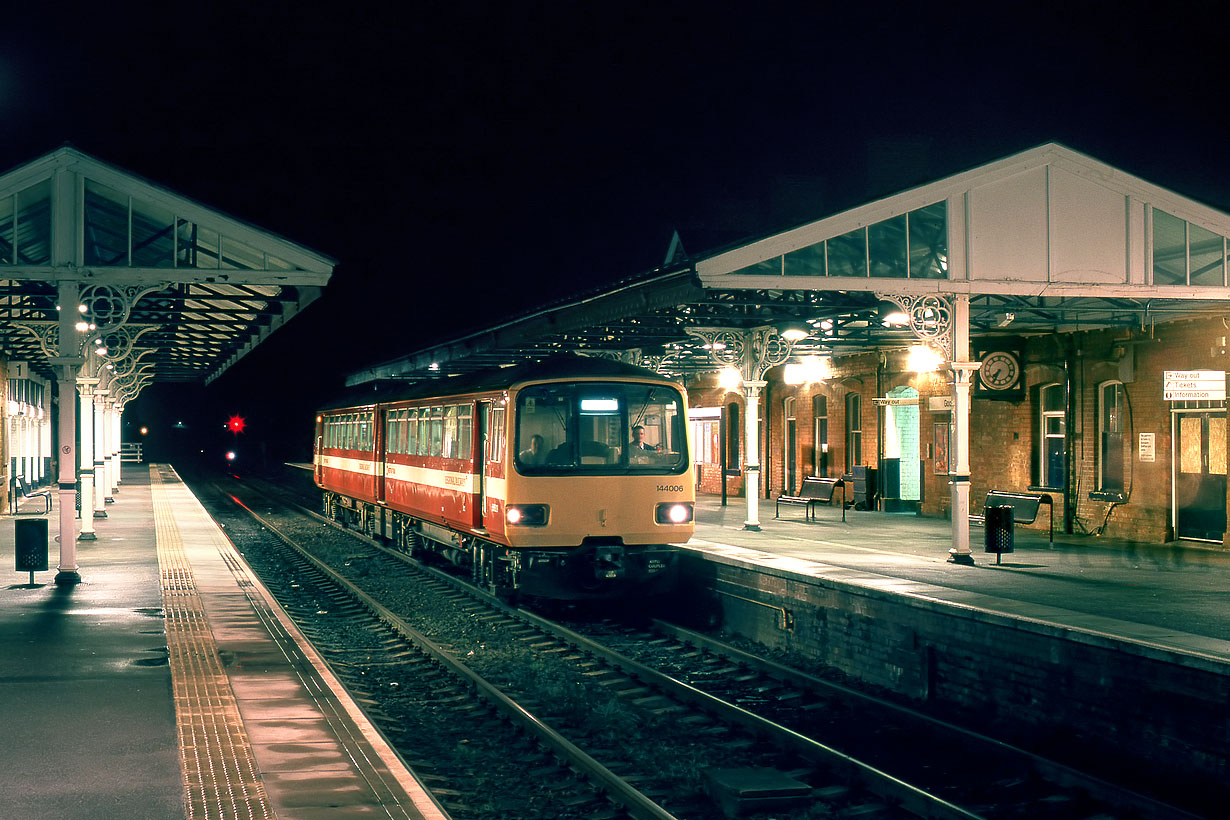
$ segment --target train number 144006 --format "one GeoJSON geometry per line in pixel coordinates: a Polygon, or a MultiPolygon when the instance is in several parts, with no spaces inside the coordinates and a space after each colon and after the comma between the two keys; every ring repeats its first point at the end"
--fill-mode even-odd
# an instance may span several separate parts
{"type": "Polygon", "coordinates": [[[681,492],[685,489],[682,484],[657,484],[657,491],[662,492],[681,492]]]}

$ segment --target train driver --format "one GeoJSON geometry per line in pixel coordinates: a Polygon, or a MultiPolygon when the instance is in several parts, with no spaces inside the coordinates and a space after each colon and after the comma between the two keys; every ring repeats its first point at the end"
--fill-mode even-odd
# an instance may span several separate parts
{"type": "Polygon", "coordinates": [[[530,437],[529,447],[519,453],[519,459],[521,463],[527,466],[538,466],[544,463],[547,455],[547,451],[544,436],[535,434],[530,437]]]}
{"type": "Polygon", "coordinates": [[[632,440],[628,445],[630,449],[656,452],[660,452],[660,448],[644,442],[645,431],[643,426],[639,425],[632,426],[632,440]]]}

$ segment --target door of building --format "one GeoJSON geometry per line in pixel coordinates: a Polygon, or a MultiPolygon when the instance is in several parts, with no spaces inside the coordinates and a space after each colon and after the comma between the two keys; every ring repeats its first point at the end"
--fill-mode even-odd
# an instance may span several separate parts
{"type": "Polygon", "coordinates": [[[885,511],[917,511],[921,501],[921,457],[920,453],[918,391],[911,387],[904,386],[890,389],[885,397],[884,442],[884,453],[881,465],[881,486],[885,511]]]}
{"type": "Polygon", "coordinates": [[[1221,542],[1226,529],[1227,451],[1225,411],[1177,411],[1173,415],[1173,495],[1174,525],[1176,536],[1182,539],[1221,542]]]}

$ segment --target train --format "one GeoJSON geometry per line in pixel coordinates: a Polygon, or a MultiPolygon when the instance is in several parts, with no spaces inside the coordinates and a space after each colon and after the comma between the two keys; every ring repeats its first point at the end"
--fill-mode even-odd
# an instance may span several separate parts
{"type": "Polygon", "coordinates": [[[525,597],[555,601],[609,600],[664,595],[674,587],[678,571],[678,550],[670,545],[686,542],[694,532],[695,480],[688,438],[686,391],[679,385],[647,369],[596,357],[559,356],[414,384],[384,385],[331,402],[317,412],[313,461],[314,482],[322,491],[325,515],[413,555],[441,559],[468,572],[476,585],[509,600],[525,597]]]}

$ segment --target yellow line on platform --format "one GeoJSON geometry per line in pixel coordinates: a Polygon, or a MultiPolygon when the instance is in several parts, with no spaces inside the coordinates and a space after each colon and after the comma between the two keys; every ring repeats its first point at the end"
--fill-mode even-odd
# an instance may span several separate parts
{"type": "Polygon", "coordinates": [[[158,468],[151,465],[150,474],[157,547],[162,583],[162,596],[185,793],[186,817],[190,820],[251,820],[275,817],[256,767],[255,757],[205,613],[158,468]]]}

